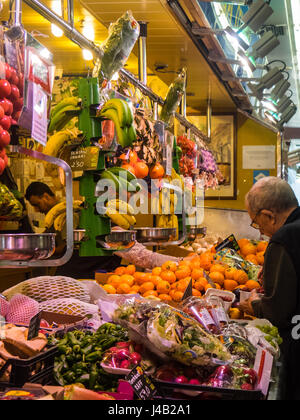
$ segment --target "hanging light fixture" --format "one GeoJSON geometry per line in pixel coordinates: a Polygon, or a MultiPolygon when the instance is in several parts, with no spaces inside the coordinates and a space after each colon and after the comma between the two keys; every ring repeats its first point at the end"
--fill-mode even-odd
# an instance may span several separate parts
{"type": "Polygon", "coordinates": [[[87,49],[82,49],[83,60],[84,59],[86,61],[92,61],[93,59],[93,55],[91,51],[87,49]]]}
{"type": "MultiPolygon", "coordinates": [[[[62,5],[60,0],[54,0],[52,1],[52,5],[51,7],[54,12],[61,17],[62,15],[62,5]]],[[[51,24],[51,30],[52,34],[56,37],[62,37],[64,33],[63,34],[63,30],[58,27],[57,25],[53,24],[51,24]]]]}

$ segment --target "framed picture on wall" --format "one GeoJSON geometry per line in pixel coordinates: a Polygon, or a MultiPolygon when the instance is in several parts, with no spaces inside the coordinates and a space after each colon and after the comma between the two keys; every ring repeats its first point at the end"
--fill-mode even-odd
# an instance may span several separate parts
{"type": "MultiPolygon", "coordinates": [[[[226,115],[218,115],[216,114],[212,116],[211,141],[209,148],[213,153],[216,159],[220,173],[220,183],[217,189],[208,189],[205,195],[205,199],[210,200],[233,200],[237,198],[236,166],[237,150],[236,121],[236,117],[234,114],[226,115]]],[[[199,127],[205,133],[207,129],[207,120],[206,116],[188,116],[192,123],[199,127]]]]}

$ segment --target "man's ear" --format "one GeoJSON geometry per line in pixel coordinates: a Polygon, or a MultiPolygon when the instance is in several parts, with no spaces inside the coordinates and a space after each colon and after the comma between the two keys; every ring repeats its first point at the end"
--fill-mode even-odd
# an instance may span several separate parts
{"type": "Polygon", "coordinates": [[[268,217],[273,220],[274,220],[274,224],[276,222],[276,218],[274,213],[272,211],[266,210],[262,210],[261,213],[262,214],[268,217]]]}

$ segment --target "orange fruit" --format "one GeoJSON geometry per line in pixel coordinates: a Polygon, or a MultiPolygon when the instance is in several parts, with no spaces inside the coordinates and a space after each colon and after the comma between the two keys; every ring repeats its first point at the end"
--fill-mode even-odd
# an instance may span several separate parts
{"type": "Polygon", "coordinates": [[[241,249],[246,245],[247,245],[251,242],[247,239],[240,239],[242,240],[238,240],[238,244],[241,249]]]}
{"type": "Polygon", "coordinates": [[[245,259],[253,264],[258,265],[258,260],[256,255],[252,254],[248,255],[245,259]]]}
{"type": "Polygon", "coordinates": [[[203,269],[199,268],[194,268],[191,274],[192,279],[194,280],[198,280],[203,277],[204,272],[203,269]]]}
{"type": "Polygon", "coordinates": [[[178,270],[175,273],[177,279],[180,280],[181,280],[189,276],[190,276],[191,272],[190,268],[187,266],[180,266],[178,270]]]}
{"type": "Polygon", "coordinates": [[[226,270],[226,266],[225,266],[221,264],[213,264],[210,270],[211,274],[213,272],[218,272],[224,275],[226,270]]]}
{"type": "Polygon", "coordinates": [[[151,296],[159,297],[158,296],[158,292],[154,290],[150,290],[146,292],[142,295],[144,298],[151,296]]]}
{"type": "Polygon", "coordinates": [[[173,300],[176,302],[180,302],[182,299],[184,295],[184,293],[180,291],[175,291],[172,296],[173,300]]]}
{"type": "Polygon", "coordinates": [[[135,285],[131,287],[130,293],[134,294],[139,293],[140,286],[136,285],[135,285]]]}
{"type": "Polygon", "coordinates": [[[221,290],[222,290],[222,287],[217,283],[215,283],[216,289],[221,290]]]}
{"type": "Polygon", "coordinates": [[[168,294],[170,290],[170,283],[166,282],[168,281],[161,280],[156,287],[157,290],[159,294],[168,294]]]}
{"type": "Polygon", "coordinates": [[[190,266],[192,270],[197,269],[201,269],[201,262],[199,257],[198,257],[196,258],[195,258],[191,261],[190,266]]]}
{"type": "Polygon", "coordinates": [[[225,278],[230,280],[234,280],[234,275],[237,270],[238,269],[232,268],[234,267],[229,267],[229,268],[225,270],[225,278]]]}
{"type": "Polygon", "coordinates": [[[153,291],[155,287],[155,285],[151,282],[147,282],[143,283],[140,287],[139,291],[143,296],[146,292],[150,291],[153,291]]]}
{"type": "Polygon", "coordinates": [[[213,286],[209,284],[208,283],[205,287],[205,292],[209,289],[213,289],[213,286]]]}
{"type": "Polygon", "coordinates": [[[204,292],[205,290],[205,286],[207,285],[205,285],[200,281],[196,281],[194,285],[194,288],[200,292],[204,292]]]}
{"type": "Polygon", "coordinates": [[[192,290],[192,295],[196,297],[201,297],[202,296],[201,292],[194,288],[192,290]]]}
{"type": "Polygon", "coordinates": [[[249,280],[248,276],[245,271],[241,270],[236,270],[235,274],[234,275],[234,281],[241,285],[245,285],[248,281],[249,280]]]}
{"type": "Polygon", "coordinates": [[[126,274],[130,275],[134,275],[135,271],[136,273],[136,269],[135,265],[128,265],[126,268],[126,274]]]}
{"type": "Polygon", "coordinates": [[[116,288],[114,287],[110,284],[104,284],[106,285],[102,286],[105,291],[109,294],[116,294],[116,288]]]}
{"type": "Polygon", "coordinates": [[[120,279],[121,277],[117,275],[113,275],[108,278],[107,284],[109,284],[116,288],[119,284],[120,283],[120,279]]]}
{"type": "Polygon", "coordinates": [[[214,254],[213,254],[209,252],[202,254],[200,257],[201,267],[205,270],[209,271],[210,270],[214,260],[214,254]]]}
{"type": "Polygon", "coordinates": [[[135,175],[135,169],[133,165],[129,164],[123,164],[122,167],[123,168],[130,172],[134,175],[135,175]]]}
{"type": "Polygon", "coordinates": [[[145,280],[146,282],[147,276],[147,274],[143,272],[136,272],[133,277],[134,277],[135,280],[138,285],[141,285],[145,280]]]}
{"type": "Polygon", "coordinates": [[[264,265],[265,256],[264,258],[264,256],[265,252],[259,252],[261,253],[257,253],[256,256],[258,264],[259,265],[264,265]]]}
{"type": "Polygon", "coordinates": [[[239,284],[236,281],[232,280],[225,280],[224,282],[224,286],[225,290],[229,291],[233,291],[236,287],[238,287],[239,284]]]}
{"type": "Polygon", "coordinates": [[[175,272],[177,270],[177,266],[176,262],[170,261],[168,261],[162,265],[162,271],[170,271],[175,272]]]}
{"type": "Polygon", "coordinates": [[[119,294],[129,294],[131,289],[131,288],[128,283],[121,283],[118,287],[116,291],[118,295],[119,294]]]}
{"type": "Polygon", "coordinates": [[[251,291],[257,289],[261,288],[261,286],[258,282],[251,280],[249,280],[246,284],[246,288],[250,289],[251,291]]]}
{"type": "Polygon", "coordinates": [[[119,275],[120,276],[124,275],[125,273],[126,275],[126,268],[124,267],[119,267],[115,270],[115,274],[119,275]]]}
{"type": "Polygon", "coordinates": [[[268,246],[268,242],[266,241],[262,241],[258,243],[257,248],[257,253],[265,252],[268,246]]]}
{"type": "Polygon", "coordinates": [[[244,257],[248,257],[246,256],[253,254],[255,255],[257,250],[257,247],[251,243],[245,245],[241,248],[241,252],[244,257]]]}
{"type": "Polygon", "coordinates": [[[152,275],[150,279],[151,282],[156,286],[157,286],[157,284],[161,281],[161,277],[159,276],[152,275]]]}
{"type": "Polygon", "coordinates": [[[127,283],[130,287],[134,285],[135,281],[135,278],[132,276],[127,274],[120,276],[120,282],[123,283],[127,283]]]}
{"type": "Polygon", "coordinates": [[[152,270],[152,274],[155,276],[160,276],[161,272],[162,272],[162,268],[161,267],[157,267],[152,270]]]}
{"type": "Polygon", "coordinates": [[[138,156],[136,152],[134,151],[130,151],[129,156],[129,161],[131,165],[135,166],[138,162],[138,156]]]}
{"type": "Polygon", "coordinates": [[[169,283],[170,284],[172,284],[176,282],[176,276],[174,272],[170,271],[163,271],[160,276],[162,280],[163,280],[169,283]]]}
{"type": "Polygon", "coordinates": [[[215,271],[217,272],[211,272],[210,275],[211,280],[215,283],[217,283],[221,286],[223,286],[225,278],[223,274],[222,273],[215,271]]]}
{"type": "Polygon", "coordinates": [[[191,278],[185,278],[187,279],[180,280],[177,284],[176,290],[179,291],[185,292],[185,291],[189,284],[191,280],[191,278]]]}
{"type": "Polygon", "coordinates": [[[168,301],[168,302],[172,301],[172,297],[170,295],[166,294],[161,294],[157,296],[159,297],[158,298],[162,300],[163,301],[168,301]]]}
{"type": "Polygon", "coordinates": [[[164,177],[165,172],[164,168],[161,164],[157,163],[152,167],[151,168],[149,174],[151,179],[160,179],[164,177]]]}
{"type": "Polygon", "coordinates": [[[146,163],[144,162],[137,162],[134,166],[135,174],[138,179],[143,179],[147,177],[149,173],[149,169],[146,163]]]}

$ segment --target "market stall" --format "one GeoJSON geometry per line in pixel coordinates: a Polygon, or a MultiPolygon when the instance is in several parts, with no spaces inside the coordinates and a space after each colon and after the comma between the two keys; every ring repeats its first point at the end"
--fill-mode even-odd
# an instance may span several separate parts
{"type": "MultiPolygon", "coordinates": [[[[47,180],[60,197],[47,211],[41,211],[41,204],[30,199],[37,194],[26,194],[27,200],[45,216],[33,233],[21,227],[21,222],[28,215],[21,193],[0,182],[0,268],[45,269],[62,267],[75,257],[107,259],[117,254],[125,262],[114,269],[99,270],[92,278],[72,278],[50,274],[31,278],[12,287],[0,289],[0,398],[88,400],[237,399],[261,400],[268,398],[273,368],[278,359],[281,340],[276,327],[264,320],[256,320],[239,311],[238,304],[252,289],[264,294],[260,274],[268,242],[209,235],[203,223],[203,203],[205,191],[226,183],[226,174],[219,166],[208,137],[187,119],[185,109],[187,68],[183,68],[174,78],[163,99],[123,68],[140,35],[140,25],[129,11],[110,26],[108,37],[100,49],[70,28],[70,23],[57,18],[41,3],[27,1],[42,15],[60,26],[68,37],[82,47],[90,47],[98,56],[92,75],[85,77],[63,77],[54,81],[53,55],[15,20],[11,27],[1,28],[0,115],[0,177],[8,170],[14,174],[25,159],[29,159],[28,168],[35,166],[35,176],[28,172],[28,181],[47,180]],[[58,236],[64,245],[64,251],[57,256],[58,236]],[[22,390],[23,394],[12,392],[12,388],[22,390]],[[176,113],[181,103],[182,113],[176,113]]],[[[15,16],[21,4],[15,1],[15,16]]]]}

